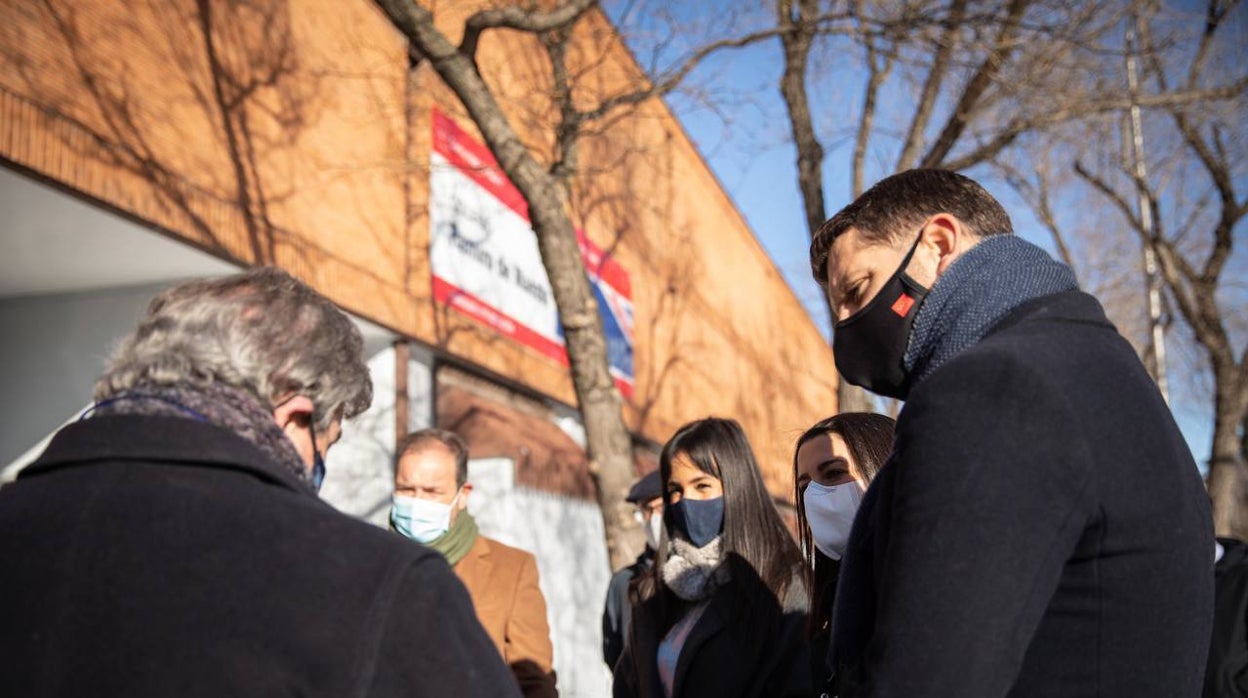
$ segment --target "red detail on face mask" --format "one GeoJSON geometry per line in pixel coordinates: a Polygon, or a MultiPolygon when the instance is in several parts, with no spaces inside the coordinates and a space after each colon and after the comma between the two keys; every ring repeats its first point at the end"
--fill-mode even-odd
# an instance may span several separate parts
{"type": "Polygon", "coordinates": [[[915,302],[913,298],[903,293],[894,303],[891,307],[891,310],[899,316],[904,318],[913,306],[915,302]]]}

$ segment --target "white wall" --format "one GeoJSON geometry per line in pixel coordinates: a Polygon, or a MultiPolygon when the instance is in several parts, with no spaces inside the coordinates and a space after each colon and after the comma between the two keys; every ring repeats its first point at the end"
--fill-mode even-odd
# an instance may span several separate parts
{"type": "MultiPolygon", "coordinates": [[[[373,383],[373,402],[366,412],[344,423],[342,437],[329,453],[326,462],[326,476],[320,496],[342,511],[382,527],[387,527],[393,489],[393,463],[395,442],[395,350],[386,344],[386,337],[377,337],[371,342],[385,347],[371,352],[368,364],[373,383]]],[[[408,369],[409,431],[431,426],[433,417],[432,358],[425,350],[412,346],[408,369]]]]}
{"type": "Polygon", "coordinates": [[[597,504],[516,486],[512,459],[496,458],[469,461],[469,479],[475,487],[469,499],[469,508],[484,535],[535,554],[538,563],[540,584],[545,599],[552,635],[559,692],[563,698],[599,698],[610,695],[611,675],[601,656],[601,618],[610,571],[601,514],[597,504]]]}
{"type": "Polygon", "coordinates": [[[31,457],[24,456],[69,419],[74,418],[91,402],[92,387],[115,343],[133,328],[152,297],[168,285],[163,283],[82,292],[0,298],[0,386],[4,386],[5,419],[0,420],[0,482],[11,481],[31,457]]]}

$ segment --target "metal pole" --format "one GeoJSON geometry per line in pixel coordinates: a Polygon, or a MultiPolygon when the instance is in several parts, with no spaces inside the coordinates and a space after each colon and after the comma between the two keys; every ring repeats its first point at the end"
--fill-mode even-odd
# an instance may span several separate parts
{"type": "MultiPolygon", "coordinates": [[[[1144,151],[1141,112],[1136,99],[1138,92],[1138,68],[1136,58],[1136,29],[1133,21],[1127,28],[1127,75],[1131,100],[1129,126],[1131,145],[1130,151],[1137,187],[1140,222],[1147,241],[1152,239],[1154,232],[1152,209],[1146,189],[1147,173],[1144,151]]],[[[1165,401],[1169,404],[1168,384],[1166,374],[1165,327],[1162,321],[1161,279],[1159,273],[1155,250],[1151,243],[1146,241],[1143,246],[1151,343],[1151,350],[1146,358],[1146,368],[1154,379],[1165,401]]]]}

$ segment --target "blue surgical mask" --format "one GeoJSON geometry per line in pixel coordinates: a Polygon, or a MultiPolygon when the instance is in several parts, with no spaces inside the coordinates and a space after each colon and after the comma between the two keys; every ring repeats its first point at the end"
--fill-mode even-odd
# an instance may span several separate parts
{"type": "Polygon", "coordinates": [[[683,498],[670,506],[671,514],[671,521],[674,531],[698,548],[702,548],[722,533],[724,517],[724,498],[721,496],[713,499],[699,500],[683,498]]]}
{"type": "Polygon", "coordinates": [[[323,457],[317,447],[315,432],[315,424],[314,420],[310,420],[309,427],[313,452],[313,472],[312,470],[313,486],[318,493],[323,483],[326,472],[326,468],[323,457]]]}
{"type": "Polygon", "coordinates": [[[446,533],[450,526],[450,516],[459,494],[448,504],[402,495],[394,494],[390,519],[394,529],[406,537],[421,543],[430,543],[446,533]]]}

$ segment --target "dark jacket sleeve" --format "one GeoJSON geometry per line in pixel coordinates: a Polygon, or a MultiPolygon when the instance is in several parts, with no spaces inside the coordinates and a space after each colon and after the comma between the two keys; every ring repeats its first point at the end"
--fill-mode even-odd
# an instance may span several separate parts
{"type": "MultiPolygon", "coordinates": [[[[1204,681],[1203,698],[1248,698],[1248,560],[1241,559],[1231,566],[1218,570],[1215,583],[1215,610],[1214,625],[1204,681]]],[[[1241,542],[1218,539],[1225,545],[1244,546],[1241,542]]]]}
{"type": "Polygon", "coordinates": [[[386,619],[380,642],[371,690],[366,694],[374,698],[406,696],[436,698],[446,696],[471,697],[520,696],[515,680],[496,648],[478,621],[466,590],[440,556],[429,556],[414,562],[405,574],[386,619]]]}
{"type": "Polygon", "coordinates": [[[888,529],[876,551],[879,591],[875,625],[865,658],[866,676],[874,698],[1007,694],[1014,682],[1026,651],[1061,576],[1065,564],[1094,511],[1090,496],[1090,457],[1063,395],[1024,362],[1005,356],[979,357],[976,365],[950,363],[915,390],[899,421],[893,492],[879,523],[888,529]]]}
{"type": "Polygon", "coordinates": [[[789,586],[782,603],[782,613],[776,651],[778,658],[772,684],[766,695],[781,697],[811,696],[814,688],[811,672],[811,651],[806,631],[810,610],[811,596],[801,575],[797,575],[789,586]]]}
{"type": "Polygon", "coordinates": [[[631,648],[626,644],[614,667],[612,694],[613,698],[636,698],[641,695],[639,687],[640,683],[635,662],[633,657],[631,648]]]}
{"type": "Polygon", "coordinates": [[[629,582],[632,576],[630,566],[615,573],[609,582],[602,619],[603,647],[604,661],[610,669],[614,667],[622,652],[630,613],[629,603],[627,598],[629,582]]]}
{"type": "Polygon", "coordinates": [[[775,648],[778,658],[770,687],[766,694],[770,697],[783,698],[804,698],[813,695],[810,647],[806,638],[807,614],[799,612],[787,612],[782,619],[779,646],[775,648]]]}
{"type": "Polygon", "coordinates": [[[652,677],[641,675],[641,664],[637,652],[650,653],[656,650],[655,639],[643,630],[649,625],[645,622],[646,604],[641,609],[630,605],[628,612],[630,620],[628,632],[624,635],[621,653],[613,668],[612,698],[645,698],[651,691],[650,681],[652,677]],[[638,637],[640,631],[644,637],[638,637]]]}

